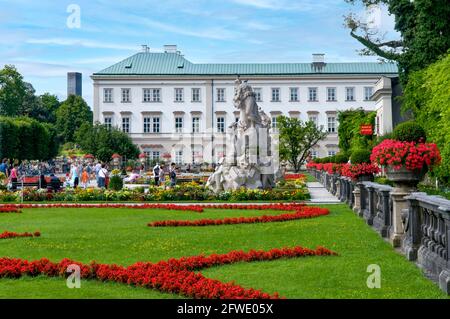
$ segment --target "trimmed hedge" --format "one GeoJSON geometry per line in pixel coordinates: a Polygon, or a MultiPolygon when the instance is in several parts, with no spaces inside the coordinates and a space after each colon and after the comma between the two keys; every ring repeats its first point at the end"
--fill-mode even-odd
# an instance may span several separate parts
{"type": "Polygon", "coordinates": [[[425,131],[421,125],[414,121],[409,121],[398,124],[395,128],[393,132],[393,139],[402,141],[411,142],[420,142],[418,141],[426,142],[426,135],[425,131]]]}

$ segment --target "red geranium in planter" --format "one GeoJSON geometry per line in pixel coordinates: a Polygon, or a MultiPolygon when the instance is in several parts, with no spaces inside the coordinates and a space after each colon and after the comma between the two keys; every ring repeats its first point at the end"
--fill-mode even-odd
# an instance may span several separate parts
{"type": "Polygon", "coordinates": [[[409,142],[387,139],[380,144],[374,147],[371,156],[371,161],[381,166],[387,166],[392,168],[395,170],[399,170],[403,167],[410,171],[416,172],[421,171],[424,169],[432,169],[432,167],[439,164],[441,160],[441,156],[436,144],[432,143],[414,142],[409,142]]]}
{"type": "Polygon", "coordinates": [[[356,180],[364,176],[372,176],[380,172],[380,169],[376,166],[370,163],[361,163],[357,164],[347,164],[343,165],[341,172],[342,175],[354,179],[352,180],[356,180]]]}

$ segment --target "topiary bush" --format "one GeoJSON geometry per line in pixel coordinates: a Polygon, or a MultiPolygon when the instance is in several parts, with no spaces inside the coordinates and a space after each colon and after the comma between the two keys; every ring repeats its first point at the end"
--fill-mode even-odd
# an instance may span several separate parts
{"type": "Polygon", "coordinates": [[[109,182],[109,189],[113,190],[118,191],[123,189],[123,182],[122,178],[118,175],[112,175],[109,182]]]}
{"type": "Polygon", "coordinates": [[[351,163],[354,164],[368,163],[370,162],[370,158],[371,152],[372,151],[361,149],[357,150],[354,150],[351,155],[351,163]]]}
{"type": "Polygon", "coordinates": [[[343,153],[339,153],[335,155],[335,163],[339,164],[343,164],[348,162],[349,158],[348,155],[347,155],[343,153]]]}
{"type": "Polygon", "coordinates": [[[414,142],[420,142],[418,141],[426,142],[426,135],[425,131],[421,125],[414,121],[408,121],[400,124],[396,126],[393,132],[393,139],[401,141],[414,142]]]}

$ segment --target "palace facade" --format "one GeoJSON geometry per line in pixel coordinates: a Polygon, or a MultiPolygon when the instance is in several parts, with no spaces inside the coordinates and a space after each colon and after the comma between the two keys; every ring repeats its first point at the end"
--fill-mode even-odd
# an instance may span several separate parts
{"type": "Polygon", "coordinates": [[[146,47],[140,52],[92,75],[94,91],[93,111],[95,120],[108,126],[116,126],[131,136],[132,140],[152,159],[164,158],[179,163],[213,163],[224,155],[226,142],[224,138],[227,127],[240,115],[233,104],[234,82],[238,75],[253,87],[259,106],[272,118],[272,131],[276,132],[278,116],[282,115],[299,118],[304,121],[310,120],[323,127],[329,134],[312,152],[313,156],[321,157],[336,154],[339,150],[337,133],[338,127],[337,114],[339,110],[362,108],[369,111],[377,111],[376,133],[383,134],[392,130],[392,81],[398,77],[396,64],[386,63],[326,63],[323,54],[314,54],[311,63],[229,64],[197,64],[189,61],[172,45],[166,45],[163,52],[152,52],[146,47]]]}

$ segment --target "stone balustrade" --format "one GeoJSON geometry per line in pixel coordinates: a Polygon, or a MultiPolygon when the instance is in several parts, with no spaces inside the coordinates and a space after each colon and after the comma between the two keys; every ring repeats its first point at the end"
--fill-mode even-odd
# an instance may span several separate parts
{"type": "Polygon", "coordinates": [[[390,241],[393,246],[401,249],[408,260],[416,262],[424,271],[429,278],[439,283],[439,287],[450,296],[450,246],[448,241],[450,237],[450,201],[438,196],[431,196],[424,193],[416,193],[400,194],[397,188],[372,182],[355,182],[348,178],[336,174],[332,175],[324,171],[310,170],[311,174],[331,193],[341,201],[347,204],[385,239],[390,241]]]}

